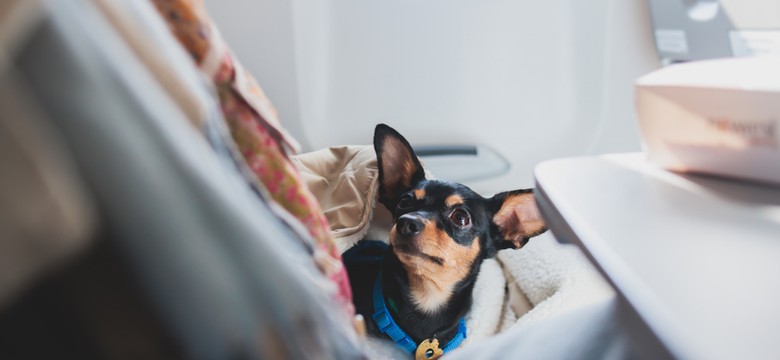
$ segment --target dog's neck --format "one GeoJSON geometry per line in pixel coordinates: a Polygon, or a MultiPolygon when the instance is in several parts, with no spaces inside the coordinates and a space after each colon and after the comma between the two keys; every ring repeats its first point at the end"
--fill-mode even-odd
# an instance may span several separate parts
{"type": "MultiPolygon", "coordinates": [[[[382,266],[382,277],[384,295],[392,305],[390,310],[398,325],[417,343],[430,338],[437,338],[442,346],[455,336],[460,319],[465,316],[471,305],[472,293],[476,276],[470,274],[464,280],[449,286],[438,283],[433,279],[408,273],[391,249],[389,248],[382,266]]],[[[471,272],[476,272],[479,265],[475,264],[471,272]]]]}

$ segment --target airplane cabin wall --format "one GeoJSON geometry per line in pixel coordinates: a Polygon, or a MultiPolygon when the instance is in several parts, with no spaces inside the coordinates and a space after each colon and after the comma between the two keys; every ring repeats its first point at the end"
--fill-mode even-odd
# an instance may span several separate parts
{"type": "Polygon", "coordinates": [[[225,37],[277,106],[283,122],[308,150],[343,144],[370,144],[374,124],[384,121],[399,130],[415,145],[483,144],[492,147],[512,164],[509,172],[497,178],[468,182],[474,189],[486,195],[505,190],[532,186],[532,166],[543,160],[557,157],[640,150],[640,143],[633,108],[633,79],[660,66],[653,42],[647,3],[643,0],[549,0],[545,2],[517,0],[398,0],[394,1],[330,0],[309,1],[295,0],[207,0],[207,4],[225,37]]]}

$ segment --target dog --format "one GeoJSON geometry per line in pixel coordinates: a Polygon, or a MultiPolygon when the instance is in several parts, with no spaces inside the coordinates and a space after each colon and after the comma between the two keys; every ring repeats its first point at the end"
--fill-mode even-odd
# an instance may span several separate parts
{"type": "Polygon", "coordinates": [[[379,196],[378,201],[388,209],[393,216],[394,223],[389,233],[389,243],[363,240],[343,255],[352,286],[355,309],[366,319],[366,329],[370,336],[388,337],[404,350],[419,359],[434,359],[459,346],[467,333],[464,318],[471,306],[473,288],[482,261],[495,256],[499,249],[523,247],[531,238],[548,230],[536,206],[532,188],[499,193],[490,198],[484,198],[464,185],[448,181],[429,179],[409,143],[402,135],[387,125],[380,124],[375,127],[374,144],[378,162],[379,196]]]}

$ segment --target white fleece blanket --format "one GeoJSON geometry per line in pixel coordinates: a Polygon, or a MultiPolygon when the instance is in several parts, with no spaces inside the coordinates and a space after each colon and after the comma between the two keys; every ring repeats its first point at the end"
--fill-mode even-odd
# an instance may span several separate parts
{"type": "Polygon", "coordinates": [[[563,245],[558,243],[551,233],[547,232],[533,239],[521,250],[501,250],[496,259],[486,260],[481,267],[474,292],[472,309],[467,318],[468,337],[463,346],[474,344],[487,337],[507,329],[528,326],[603,300],[614,295],[611,289],[578,249],[573,245],[563,245]]]}
{"type": "Polygon", "coordinates": [[[472,309],[466,319],[467,325],[467,338],[461,347],[471,346],[502,331],[536,324],[565,313],[603,301],[615,294],[575,245],[560,245],[551,233],[547,232],[532,239],[520,250],[501,250],[495,259],[485,260],[482,265],[474,288],[472,309]]]}

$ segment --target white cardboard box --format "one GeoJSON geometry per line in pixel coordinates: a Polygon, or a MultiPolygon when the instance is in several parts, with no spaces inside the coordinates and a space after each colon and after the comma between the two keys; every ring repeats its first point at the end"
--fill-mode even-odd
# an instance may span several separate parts
{"type": "Polygon", "coordinates": [[[643,143],[649,160],[671,170],[703,173],[766,182],[780,185],[780,57],[757,57],[704,61],[679,64],[666,67],[642,77],[636,81],[636,106],[643,143]]]}

